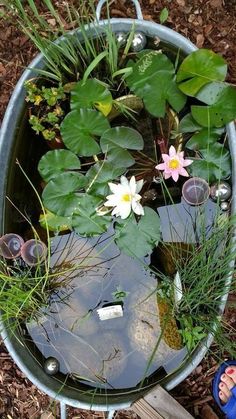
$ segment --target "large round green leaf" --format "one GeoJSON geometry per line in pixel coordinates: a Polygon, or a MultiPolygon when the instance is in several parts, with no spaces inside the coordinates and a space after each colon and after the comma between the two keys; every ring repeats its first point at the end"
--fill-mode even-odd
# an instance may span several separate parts
{"type": "Polygon", "coordinates": [[[86,186],[87,180],[82,174],[78,173],[72,173],[68,172],[70,173],[61,174],[51,180],[46,186],[43,191],[42,197],[45,207],[52,212],[58,215],[65,216],[71,216],[76,210],[78,206],[78,200],[80,195],[79,191],[80,191],[86,186]]]}
{"type": "Polygon", "coordinates": [[[135,92],[135,94],[143,99],[146,109],[153,115],[157,117],[165,117],[166,102],[170,103],[173,108],[177,111],[180,111],[186,102],[186,97],[178,88],[175,81],[175,71],[172,63],[168,57],[158,51],[145,52],[138,61],[132,65],[132,73],[126,77],[126,81],[131,91],[135,92]]]}
{"type": "Polygon", "coordinates": [[[99,112],[95,110],[89,109],[81,109],[79,110],[75,110],[67,114],[63,121],[61,125],[61,133],[64,144],[72,151],[77,154],[81,156],[91,156],[100,152],[100,148],[96,140],[96,136],[101,136],[110,126],[108,120],[99,112]]]}
{"type": "Polygon", "coordinates": [[[183,117],[180,122],[179,127],[179,132],[183,133],[187,133],[191,132],[200,131],[202,128],[202,126],[195,121],[192,116],[191,113],[189,113],[183,117]]]}
{"type": "Polygon", "coordinates": [[[45,214],[40,214],[39,222],[41,226],[42,227],[46,229],[47,229],[48,227],[49,231],[57,232],[57,233],[62,231],[71,230],[71,217],[65,217],[59,216],[50,212],[47,209],[45,214]]]}
{"type": "Polygon", "coordinates": [[[201,154],[203,158],[201,159],[196,159],[192,158],[193,162],[189,168],[191,175],[194,176],[201,177],[205,179],[209,182],[213,182],[220,179],[224,179],[229,177],[231,173],[231,160],[229,151],[221,144],[215,142],[214,146],[204,149],[200,150],[201,154]]]}
{"type": "Polygon", "coordinates": [[[81,168],[80,161],[76,155],[70,151],[61,149],[62,150],[55,150],[49,151],[44,155],[39,162],[38,167],[39,172],[43,179],[47,182],[61,173],[73,170],[77,170],[81,168]]]}
{"type": "Polygon", "coordinates": [[[224,90],[227,85],[226,83],[222,82],[211,82],[202,87],[196,96],[197,99],[202,102],[207,104],[208,105],[212,105],[217,102],[220,96],[222,91],[224,90]]]}
{"type": "Polygon", "coordinates": [[[222,132],[219,133],[217,129],[213,129],[209,130],[208,128],[204,128],[199,132],[194,134],[187,142],[185,146],[189,149],[196,150],[206,149],[208,147],[214,147],[215,143],[219,140],[222,132]]]}
{"type": "Polygon", "coordinates": [[[155,211],[148,207],[144,207],[144,216],[141,217],[138,224],[133,214],[128,218],[124,220],[119,220],[115,225],[116,237],[115,241],[120,250],[132,257],[140,258],[150,253],[153,249],[158,244],[160,237],[160,220],[158,215],[155,211]]]}
{"type": "Polygon", "coordinates": [[[124,173],[127,168],[117,167],[113,164],[105,161],[95,163],[87,172],[86,177],[88,180],[87,192],[90,194],[99,195],[105,196],[109,194],[109,189],[108,182],[116,178],[124,173]]]}
{"type": "Polygon", "coordinates": [[[230,122],[236,118],[236,89],[228,85],[225,85],[225,88],[218,93],[217,97],[217,101],[213,104],[209,106],[199,106],[195,105],[191,107],[192,116],[198,123],[205,127],[212,126],[217,127],[221,127],[230,122]]]}
{"type": "Polygon", "coordinates": [[[111,221],[111,216],[109,215],[103,216],[99,216],[96,211],[97,207],[102,204],[101,199],[97,197],[88,195],[84,194],[79,197],[76,213],[73,214],[72,219],[72,225],[75,231],[82,236],[86,236],[86,237],[103,234],[107,229],[111,221]]]}
{"type": "Polygon", "coordinates": [[[100,140],[101,148],[104,153],[108,151],[113,148],[120,147],[124,149],[140,150],[143,149],[144,143],[141,134],[137,131],[135,129],[123,126],[111,128],[104,132],[100,140]]]}
{"type": "Polygon", "coordinates": [[[200,49],[193,52],[184,59],[179,68],[177,75],[177,80],[179,89],[186,94],[190,96],[195,96],[203,86],[210,82],[217,81],[222,81],[225,79],[227,72],[227,64],[223,58],[212,51],[207,49],[200,49]]]}
{"type": "Polygon", "coordinates": [[[96,79],[89,79],[85,81],[79,81],[75,86],[71,92],[71,109],[90,108],[94,107],[94,106],[106,116],[109,114],[112,108],[112,100],[113,102],[112,96],[109,90],[96,79]]]}
{"type": "Polygon", "coordinates": [[[143,139],[140,133],[132,128],[121,126],[109,129],[104,132],[100,140],[100,144],[103,152],[106,153],[108,161],[112,163],[115,167],[128,167],[134,164],[135,160],[127,150],[128,149],[135,150],[139,150],[143,149],[144,144],[143,139]]]}

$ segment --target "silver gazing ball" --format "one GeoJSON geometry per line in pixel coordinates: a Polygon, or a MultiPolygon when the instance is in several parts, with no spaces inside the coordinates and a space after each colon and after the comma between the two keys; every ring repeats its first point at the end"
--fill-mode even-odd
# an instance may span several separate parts
{"type": "Polygon", "coordinates": [[[121,47],[125,45],[127,41],[127,33],[123,32],[116,32],[116,34],[115,34],[117,42],[119,45],[121,47]]]}
{"type": "Polygon", "coordinates": [[[138,52],[144,49],[146,45],[147,41],[146,36],[141,32],[135,32],[132,42],[131,48],[133,52],[138,52]]]}
{"type": "Polygon", "coordinates": [[[49,375],[55,375],[59,370],[59,362],[56,358],[52,357],[48,357],[45,361],[44,366],[44,371],[49,375]]]}
{"type": "Polygon", "coordinates": [[[224,201],[228,200],[231,196],[232,191],[231,188],[231,187],[228,182],[224,181],[220,181],[220,182],[213,184],[210,189],[210,195],[212,199],[212,200],[221,202],[224,201]]]}
{"type": "Polygon", "coordinates": [[[229,202],[223,201],[222,203],[221,201],[220,207],[222,211],[228,211],[230,207],[230,206],[229,202]]]}

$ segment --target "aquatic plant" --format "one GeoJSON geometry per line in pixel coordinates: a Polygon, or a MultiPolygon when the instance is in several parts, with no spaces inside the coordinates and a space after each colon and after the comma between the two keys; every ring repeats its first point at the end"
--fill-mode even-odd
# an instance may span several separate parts
{"type": "Polygon", "coordinates": [[[168,244],[167,249],[173,272],[178,272],[181,283],[181,297],[177,305],[175,293],[177,286],[172,277],[166,275],[162,272],[157,272],[159,283],[157,294],[166,300],[170,307],[169,316],[175,318],[179,323],[179,329],[183,339],[183,343],[187,345],[188,350],[191,352],[202,339],[210,333],[215,336],[215,343],[216,341],[220,348],[222,344],[220,336],[224,336],[224,340],[230,354],[234,357],[235,353],[234,345],[223,329],[227,329],[227,325],[220,321],[222,299],[226,298],[230,289],[235,290],[235,282],[231,285],[229,281],[227,287],[227,279],[232,271],[236,253],[235,247],[230,240],[234,232],[235,216],[228,217],[228,215],[218,213],[212,226],[211,230],[210,237],[205,229],[205,225],[203,221],[201,235],[199,241],[196,245],[185,248],[179,243],[168,244]]]}
{"type": "Polygon", "coordinates": [[[189,166],[193,161],[189,159],[184,159],[184,152],[176,152],[175,148],[172,145],[169,150],[169,155],[165,154],[162,154],[163,163],[157,165],[156,168],[158,170],[164,171],[164,178],[167,179],[171,177],[172,177],[175,182],[177,182],[179,178],[179,175],[188,177],[189,175],[185,168],[183,167],[189,166]]]}
{"type": "Polygon", "coordinates": [[[131,178],[129,182],[126,177],[122,176],[119,184],[109,183],[108,184],[112,193],[114,194],[106,196],[107,201],[104,204],[104,206],[114,208],[111,215],[119,216],[123,219],[127,218],[130,214],[132,209],[135,214],[140,215],[144,215],[144,211],[142,206],[139,202],[142,197],[138,194],[141,190],[143,186],[143,180],[136,182],[134,175],[131,178]]]}
{"type": "Polygon", "coordinates": [[[42,133],[43,139],[50,141],[55,140],[60,142],[59,133],[59,127],[61,122],[63,118],[64,112],[63,108],[62,103],[66,99],[66,95],[63,87],[62,86],[46,88],[43,85],[42,88],[38,87],[33,81],[30,80],[25,83],[25,88],[27,93],[26,97],[26,101],[33,105],[29,108],[30,115],[29,122],[32,128],[37,134],[42,133]]]}
{"type": "MultiPolygon", "coordinates": [[[[90,25],[90,11],[85,11],[85,22],[74,9],[68,7],[68,22],[80,27],[80,40],[76,33],[67,33],[60,17],[50,0],[43,0],[59,26],[52,32],[47,22],[39,13],[33,0],[28,2],[29,14],[20,0],[12,0],[5,3],[24,31],[38,47],[45,57],[45,69],[39,69],[37,78],[26,83],[26,100],[29,111],[29,122],[35,132],[48,141],[44,145],[54,148],[53,140],[57,140],[57,149],[51,149],[40,157],[38,171],[42,179],[35,189],[41,208],[40,225],[46,228],[48,249],[51,244],[50,235],[59,238],[69,231],[75,232],[82,241],[74,261],[61,262],[52,270],[48,261],[45,267],[38,264],[33,270],[20,266],[11,266],[2,260],[0,304],[4,321],[14,318],[25,321],[35,317],[40,324],[40,313],[51,304],[50,298],[58,286],[62,297],[59,302],[70,308],[70,297],[74,290],[66,286],[87,272],[99,276],[100,259],[115,242],[117,254],[128,256],[155,280],[155,285],[147,289],[142,301],[137,304],[142,313],[142,305],[152,295],[155,300],[155,307],[146,319],[141,319],[142,332],[149,331],[152,339],[147,344],[148,359],[140,387],[147,388],[151,385],[147,378],[163,340],[172,348],[179,349],[185,344],[190,353],[209,333],[218,338],[222,333],[220,324],[221,302],[230,290],[228,278],[235,255],[235,250],[230,239],[234,233],[235,219],[228,218],[228,212],[221,214],[219,209],[220,197],[216,199],[214,219],[210,226],[206,222],[204,206],[199,206],[199,217],[194,217],[189,206],[186,211],[191,219],[191,235],[184,220],[186,231],[180,232],[172,214],[179,212],[183,179],[178,176],[197,176],[207,180],[207,190],[222,179],[230,179],[231,163],[224,126],[236,117],[236,90],[225,81],[227,66],[223,58],[206,49],[193,52],[184,58],[178,52],[175,61],[160,47],[156,48],[151,39],[147,48],[139,52],[131,50],[135,27],[126,36],[123,45],[109,27],[102,33],[94,28],[95,37],[88,37],[85,24],[90,25]],[[153,335],[150,317],[157,319],[157,305],[162,329],[158,336],[153,335]],[[102,245],[96,257],[92,254],[95,245],[86,247],[87,239],[102,245]],[[146,257],[159,252],[158,263],[146,264],[146,257]],[[161,219],[161,209],[167,211],[173,209],[166,225],[161,219]],[[161,249],[165,254],[164,268],[161,270],[161,249]],[[61,34],[63,38],[56,42],[51,42],[61,34]]],[[[107,363],[115,359],[119,367],[120,355],[115,347],[114,353],[108,353],[105,361],[97,347],[79,336],[80,346],[90,350],[103,364],[100,373],[86,365],[87,375],[71,374],[74,379],[112,388],[106,376],[107,363]]],[[[88,323],[102,300],[99,294],[92,309],[84,310],[66,327],[60,319],[54,325],[74,339],[77,329],[88,323]]],[[[128,287],[116,284],[109,296],[116,302],[125,303],[132,295],[128,287]]],[[[226,337],[225,341],[233,355],[235,351],[226,337]]],[[[68,246],[67,257],[72,251],[72,246],[68,246]]],[[[58,314],[58,301],[53,301],[58,314]]]]}

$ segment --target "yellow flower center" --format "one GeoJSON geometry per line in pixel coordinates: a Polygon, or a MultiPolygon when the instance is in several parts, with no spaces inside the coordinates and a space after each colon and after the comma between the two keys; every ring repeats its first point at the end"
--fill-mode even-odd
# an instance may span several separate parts
{"type": "Polygon", "coordinates": [[[178,169],[180,167],[180,163],[178,159],[174,158],[172,159],[170,159],[170,161],[168,163],[169,168],[172,169],[178,169]]]}
{"type": "Polygon", "coordinates": [[[121,199],[123,202],[130,202],[131,201],[131,197],[130,194],[124,194],[121,199]]]}

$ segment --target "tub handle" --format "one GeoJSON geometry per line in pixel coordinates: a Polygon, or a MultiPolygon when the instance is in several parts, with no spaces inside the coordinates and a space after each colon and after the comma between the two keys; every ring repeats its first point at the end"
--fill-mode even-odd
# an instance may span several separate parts
{"type": "MultiPolygon", "coordinates": [[[[135,7],[136,12],[137,16],[137,19],[142,20],[143,20],[143,16],[142,14],[141,7],[138,0],[131,0],[135,7]]],[[[99,21],[101,17],[101,10],[105,2],[106,4],[107,0],[99,0],[96,10],[96,21],[99,21]]]]}

